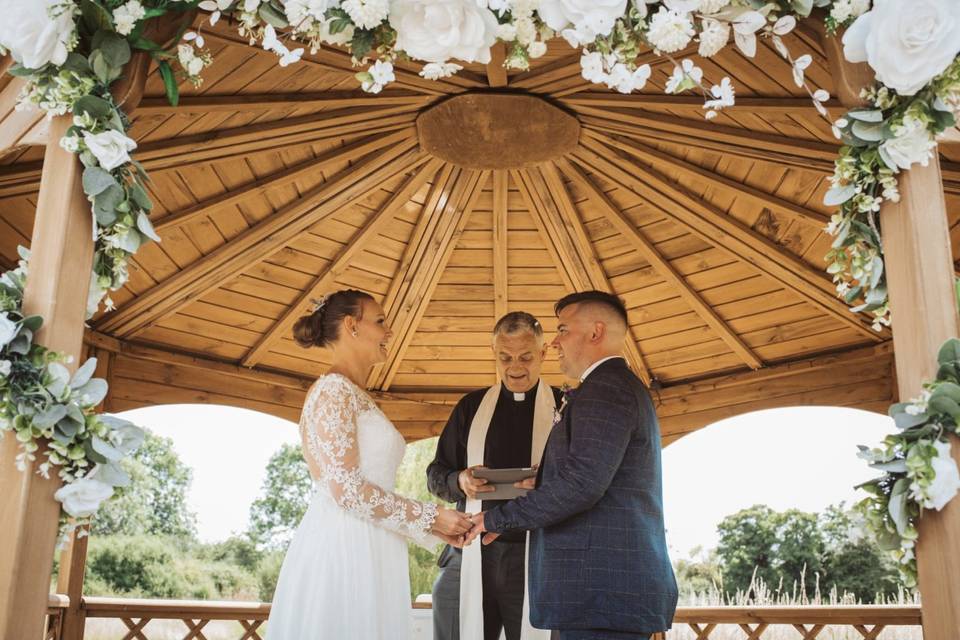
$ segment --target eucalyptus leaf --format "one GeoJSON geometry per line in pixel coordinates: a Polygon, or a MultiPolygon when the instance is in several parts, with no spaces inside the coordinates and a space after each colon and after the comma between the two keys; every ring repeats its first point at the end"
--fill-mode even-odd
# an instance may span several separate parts
{"type": "Polygon", "coordinates": [[[66,61],[61,65],[61,69],[75,72],[79,74],[89,74],[91,70],[89,63],[86,57],[76,52],[72,52],[68,54],[66,61]]]}
{"type": "Polygon", "coordinates": [[[80,387],[74,390],[77,395],[82,399],[82,404],[89,406],[94,406],[100,404],[106,396],[108,390],[108,386],[105,380],[98,378],[93,378],[80,387]]]}
{"type": "Polygon", "coordinates": [[[134,202],[142,209],[148,211],[152,210],[153,204],[149,197],[149,196],[145,189],[138,183],[134,182],[130,188],[130,195],[134,202]]]}
{"type": "Polygon", "coordinates": [[[70,382],[70,387],[76,390],[88,383],[95,371],[97,363],[97,358],[93,357],[87,360],[74,374],[70,382]]]}
{"type": "Polygon", "coordinates": [[[869,306],[881,306],[887,299],[887,291],[885,286],[878,286],[867,291],[865,298],[865,302],[867,302],[869,306]]]}
{"type": "Polygon", "coordinates": [[[128,486],[131,481],[129,474],[121,467],[116,463],[107,463],[98,466],[95,473],[95,478],[114,487],[128,486]]]}
{"type": "Polygon", "coordinates": [[[907,498],[909,485],[907,479],[901,478],[895,482],[889,499],[888,510],[889,514],[895,525],[898,533],[903,536],[907,530],[909,523],[907,509],[907,498]]]}
{"type": "Polygon", "coordinates": [[[893,417],[897,428],[904,430],[924,424],[929,420],[929,416],[925,413],[915,415],[904,412],[897,414],[893,417]]]}
{"type": "Polygon", "coordinates": [[[120,238],[119,248],[130,253],[134,253],[138,250],[142,243],[141,235],[135,229],[130,229],[120,238]]]}
{"type": "Polygon", "coordinates": [[[123,453],[106,441],[98,436],[95,436],[90,440],[93,450],[109,461],[115,462],[123,458],[123,453]]]}
{"type": "Polygon", "coordinates": [[[828,190],[824,198],[824,205],[831,207],[840,205],[855,196],[857,192],[856,185],[852,184],[842,186],[834,187],[828,190]]]}
{"type": "Polygon", "coordinates": [[[813,0],[791,0],[791,5],[795,13],[804,17],[808,17],[813,9],[813,0]]]}
{"type": "Polygon", "coordinates": [[[113,27],[110,13],[101,5],[93,0],[81,0],[81,14],[83,23],[90,34],[94,34],[104,30],[112,30],[113,27]]]}
{"type": "Polygon", "coordinates": [[[858,121],[872,123],[881,123],[884,119],[882,110],[853,110],[846,113],[847,117],[858,121]]]}
{"type": "Polygon", "coordinates": [[[112,67],[122,67],[129,62],[131,56],[131,52],[129,44],[124,38],[114,34],[107,34],[99,44],[99,49],[108,65],[112,67]]]}
{"type": "Polygon", "coordinates": [[[106,464],[112,461],[103,455],[96,450],[93,444],[93,440],[86,440],[84,443],[84,449],[88,460],[98,464],[106,464]]]}
{"type": "Polygon", "coordinates": [[[69,371],[61,364],[57,362],[51,362],[47,364],[47,371],[51,379],[46,386],[51,395],[57,398],[62,396],[68,388],[70,377],[69,371]]]}
{"type": "Polygon", "coordinates": [[[57,422],[54,431],[55,435],[58,432],[69,439],[73,439],[79,431],[79,425],[75,422],[69,419],[64,418],[57,422]]]}
{"type": "Polygon", "coordinates": [[[112,186],[120,187],[112,174],[100,167],[88,167],[83,171],[82,181],[84,192],[89,196],[96,196],[102,193],[108,188],[112,186]]]}
{"type": "Polygon", "coordinates": [[[942,395],[931,397],[928,402],[928,406],[930,411],[941,414],[946,414],[954,418],[955,421],[960,420],[960,405],[950,397],[942,395]]]}
{"type": "Polygon", "coordinates": [[[160,242],[161,240],[155,230],[146,213],[140,213],[137,217],[137,228],[147,237],[156,242],[160,242]]]}
{"type": "Polygon", "coordinates": [[[269,4],[264,3],[259,6],[258,13],[259,15],[264,21],[278,29],[287,28],[289,24],[283,12],[275,8],[269,4]]]}
{"type": "Polygon", "coordinates": [[[938,353],[938,363],[942,365],[960,362],[960,339],[954,338],[950,338],[942,345],[938,353]]]}
{"type": "Polygon", "coordinates": [[[71,403],[67,405],[67,418],[64,419],[69,419],[76,423],[79,426],[85,424],[85,418],[83,413],[76,404],[71,403]]]}
{"type": "Polygon", "coordinates": [[[9,353],[13,353],[21,355],[27,355],[29,352],[31,344],[31,340],[21,332],[16,338],[7,345],[6,349],[9,353]]]}
{"type": "Polygon", "coordinates": [[[55,425],[67,415],[67,410],[65,406],[61,404],[55,404],[38,414],[34,416],[32,421],[35,426],[41,429],[47,429],[55,425]]]}
{"type": "Polygon", "coordinates": [[[113,109],[109,102],[99,97],[92,95],[85,95],[77,100],[74,104],[74,110],[79,112],[88,114],[96,118],[104,118],[110,115],[113,109]]]}
{"type": "Polygon", "coordinates": [[[22,325],[27,328],[34,332],[38,331],[42,327],[43,323],[42,316],[37,315],[28,316],[22,320],[22,325]]]}
{"type": "Polygon", "coordinates": [[[854,121],[851,127],[851,132],[859,139],[868,142],[881,142],[884,138],[883,128],[882,124],[873,124],[868,122],[858,121],[854,121]]]}
{"type": "Polygon", "coordinates": [[[901,546],[901,536],[894,532],[883,529],[883,530],[875,532],[875,538],[877,543],[881,550],[888,551],[893,551],[900,550],[901,546]]]}
{"type": "Polygon", "coordinates": [[[89,59],[91,66],[96,77],[104,84],[109,85],[114,78],[114,71],[107,62],[101,51],[95,50],[90,54],[89,59]]]}
{"type": "Polygon", "coordinates": [[[907,473],[907,465],[905,460],[895,460],[888,462],[878,462],[870,465],[871,468],[889,473],[907,473]]]}
{"type": "Polygon", "coordinates": [[[94,212],[99,223],[103,226],[107,226],[116,221],[117,215],[116,208],[125,200],[125,194],[122,188],[118,184],[108,188],[94,198],[94,212]]]}
{"type": "Polygon", "coordinates": [[[125,455],[131,454],[142,446],[146,435],[143,429],[128,423],[128,424],[113,430],[114,438],[119,440],[119,443],[114,446],[125,455]]]}

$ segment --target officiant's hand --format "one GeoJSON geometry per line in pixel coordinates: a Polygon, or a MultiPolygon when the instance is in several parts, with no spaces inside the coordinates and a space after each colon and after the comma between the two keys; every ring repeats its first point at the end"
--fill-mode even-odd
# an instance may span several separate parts
{"type": "MultiPolygon", "coordinates": [[[[514,483],[513,487],[522,489],[531,490],[535,489],[536,481],[536,474],[530,477],[514,483]]],[[[533,471],[537,471],[539,467],[539,463],[532,466],[533,471]]]]}
{"type": "Polygon", "coordinates": [[[456,510],[449,509],[441,507],[438,511],[437,515],[432,527],[432,533],[439,536],[462,536],[468,533],[472,526],[472,522],[469,516],[456,510]]]}
{"type": "MultiPolygon", "coordinates": [[[[466,543],[469,544],[482,533],[486,532],[484,521],[484,516],[485,512],[481,512],[471,516],[473,527],[467,535],[466,538],[466,543]]],[[[500,533],[486,533],[482,539],[482,544],[487,545],[489,544],[499,537],[500,533]]]]}
{"type": "Polygon", "coordinates": [[[469,500],[477,499],[478,494],[496,491],[494,486],[487,486],[488,482],[486,479],[474,477],[473,471],[476,469],[485,468],[481,465],[476,465],[460,471],[458,478],[458,484],[460,488],[469,500]]]}

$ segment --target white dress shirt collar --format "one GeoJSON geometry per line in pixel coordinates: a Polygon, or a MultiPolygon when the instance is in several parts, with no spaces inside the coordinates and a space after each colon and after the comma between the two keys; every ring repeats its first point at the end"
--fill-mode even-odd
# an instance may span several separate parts
{"type": "Polygon", "coordinates": [[[581,383],[586,379],[589,374],[593,372],[596,368],[606,361],[616,358],[621,358],[623,356],[615,355],[613,356],[609,356],[595,362],[586,369],[583,373],[580,378],[581,383]]]}

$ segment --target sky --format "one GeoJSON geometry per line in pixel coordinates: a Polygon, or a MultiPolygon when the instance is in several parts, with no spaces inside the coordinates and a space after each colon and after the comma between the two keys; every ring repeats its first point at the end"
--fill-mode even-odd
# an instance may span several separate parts
{"type": "MultiPolygon", "coordinates": [[[[858,443],[875,447],[894,426],[886,416],[849,409],[813,407],[799,407],[756,412],[715,423],[668,446],[663,452],[665,518],[668,544],[674,557],[688,557],[694,547],[710,548],[717,544],[716,524],[725,516],[755,504],[766,504],[780,511],[791,507],[813,512],[845,500],[849,505],[865,495],[852,488],[877,474],[856,457],[858,443]]],[[[246,529],[249,506],[259,493],[269,458],[283,443],[300,441],[295,423],[244,409],[206,405],[167,405],[124,412],[119,415],[172,440],[180,459],[193,469],[193,482],[188,496],[189,508],[197,514],[199,539],[216,542],[246,529]]]]}

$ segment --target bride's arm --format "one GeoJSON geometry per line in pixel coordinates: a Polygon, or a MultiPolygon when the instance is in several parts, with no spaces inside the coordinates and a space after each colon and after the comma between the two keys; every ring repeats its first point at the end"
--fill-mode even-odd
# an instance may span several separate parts
{"type": "Polygon", "coordinates": [[[360,400],[356,389],[340,377],[331,376],[320,382],[309,397],[304,416],[304,430],[308,451],[320,472],[319,482],[325,484],[334,500],[341,508],[356,516],[415,540],[422,544],[427,543],[438,513],[437,505],[405,498],[386,490],[370,482],[363,476],[359,467],[359,449],[357,441],[357,419],[360,412],[360,400]]]}

